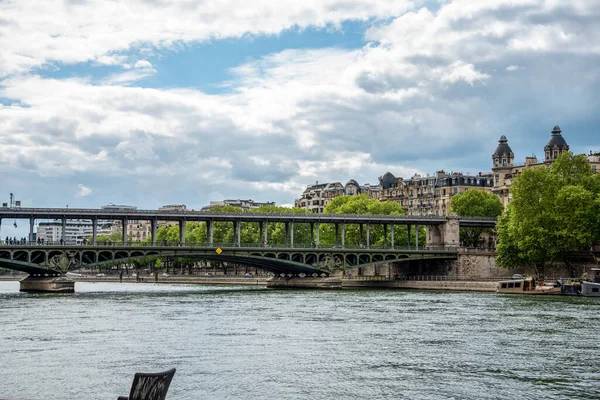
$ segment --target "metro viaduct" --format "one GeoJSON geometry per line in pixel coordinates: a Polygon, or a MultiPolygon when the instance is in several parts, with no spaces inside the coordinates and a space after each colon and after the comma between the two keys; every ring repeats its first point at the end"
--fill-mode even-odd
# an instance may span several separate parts
{"type": "Polygon", "coordinates": [[[446,216],[405,216],[375,215],[264,213],[249,212],[231,213],[195,211],[118,210],[57,208],[16,208],[0,207],[0,222],[4,219],[29,219],[31,242],[34,236],[35,220],[60,220],[62,224],[62,241],[42,246],[33,243],[4,245],[0,247],[0,266],[26,272],[31,275],[62,276],[69,269],[74,269],[84,265],[94,266],[115,261],[144,257],[185,257],[229,261],[256,267],[279,274],[328,274],[316,267],[330,256],[347,267],[354,268],[381,262],[396,262],[414,259],[456,259],[456,249],[459,245],[459,227],[495,227],[496,219],[490,218],[446,216]],[[286,245],[264,248],[259,244],[241,244],[241,226],[242,222],[259,224],[261,238],[268,244],[268,223],[285,223],[286,245]],[[386,244],[381,248],[374,248],[370,243],[370,229],[371,225],[383,225],[385,233],[391,226],[391,244],[395,244],[394,235],[396,225],[406,225],[409,233],[407,247],[400,247],[386,244]],[[66,220],[91,220],[93,228],[91,242],[85,246],[66,243],[66,220]],[[122,221],[123,243],[119,246],[104,246],[97,243],[97,231],[98,221],[118,220],[122,221]],[[126,245],[127,222],[142,220],[151,221],[151,243],[147,247],[137,243],[126,245]],[[179,223],[181,241],[175,245],[169,244],[162,246],[156,244],[156,231],[159,221],[175,221],[179,223]],[[208,243],[202,244],[185,244],[185,222],[202,222],[206,222],[208,243]],[[234,224],[234,243],[220,245],[213,241],[214,222],[228,222],[234,224]],[[345,243],[345,227],[348,223],[359,225],[361,232],[365,226],[366,244],[358,248],[348,248],[345,243]],[[294,224],[310,224],[311,240],[315,248],[294,244],[294,224]],[[319,224],[334,224],[336,234],[336,245],[326,248],[319,243],[319,224]],[[420,225],[426,226],[426,248],[419,248],[418,234],[420,225]],[[411,246],[410,228],[413,224],[416,228],[415,246],[411,246]],[[219,245],[223,251],[220,255],[214,252],[219,245]],[[58,262],[62,256],[62,265],[58,262]]]}
{"type": "Polygon", "coordinates": [[[170,245],[160,246],[119,245],[115,246],[107,245],[43,245],[23,244],[0,248],[0,267],[22,271],[34,276],[61,276],[68,271],[85,267],[93,267],[117,261],[124,261],[144,257],[175,257],[205,259],[230,262],[259,268],[279,275],[283,274],[296,276],[303,273],[307,276],[322,275],[329,275],[329,271],[320,268],[328,257],[340,265],[344,265],[348,268],[357,268],[385,262],[405,262],[413,260],[447,260],[456,259],[457,253],[456,248],[423,248],[419,249],[403,247],[371,248],[345,248],[334,246],[315,248],[267,247],[245,246],[240,247],[222,244],[218,246],[221,254],[216,253],[216,248],[207,244],[170,245]],[[60,257],[65,257],[65,262],[61,264],[60,257]]]}

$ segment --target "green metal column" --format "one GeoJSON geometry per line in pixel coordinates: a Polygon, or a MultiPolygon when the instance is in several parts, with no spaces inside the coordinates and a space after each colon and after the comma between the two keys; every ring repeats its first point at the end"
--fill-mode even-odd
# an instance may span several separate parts
{"type": "Polygon", "coordinates": [[[384,243],[384,249],[387,244],[387,224],[383,224],[384,232],[384,240],[383,245],[384,243]]]}
{"type": "Polygon", "coordinates": [[[179,241],[182,246],[185,244],[185,235],[186,225],[186,221],[185,219],[179,221],[179,229],[180,239],[179,241]]]}
{"type": "Polygon", "coordinates": [[[208,237],[209,245],[212,247],[214,244],[213,238],[214,234],[214,222],[213,220],[209,220],[207,221],[208,237]]]}
{"type": "Polygon", "coordinates": [[[263,236],[263,223],[262,221],[258,223],[259,225],[259,239],[258,237],[259,245],[262,240],[263,236]]]}
{"type": "Polygon", "coordinates": [[[63,217],[62,220],[62,225],[61,240],[63,245],[65,244],[66,238],[66,228],[67,224],[66,217],[63,217]]]}
{"type": "Polygon", "coordinates": [[[264,221],[264,244],[265,246],[268,245],[268,221],[264,221]]]}
{"type": "Polygon", "coordinates": [[[316,247],[318,248],[320,244],[320,224],[318,221],[316,224],[316,247]]]}
{"type": "Polygon", "coordinates": [[[126,245],[127,241],[127,231],[128,221],[127,219],[123,219],[122,222],[122,244],[125,245],[126,245]]]}
{"type": "Polygon", "coordinates": [[[156,238],[157,224],[157,220],[155,219],[151,219],[151,234],[152,246],[156,246],[156,238]]]}
{"type": "Polygon", "coordinates": [[[419,237],[419,226],[420,225],[416,224],[415,229],[415,247],[418,251],[419,245],[419,241],[418,243],[419,237]]]}
{"type": "Polygon", "coordinates": [[[284,223],[285,229],[285,247],[288,247],[289,243],[289,223],[287,222],[284,223]]]}
{"type": "Polygon", "coordinates": [[[96,245],[97,243],[97,235],[98,219],[96,218],[92,218],[92,245],[96,245]]]}
{"type": "Polygon", "coordinates": [[[359,245],[362,246],[363,240],[363,223],[359,224],[359,245]]]}
{"type": "Polygon", "coordinates": [[[30,220],[30,225],[29,238],[29,242],[34,242],[34,232],[35,218],[31,217],[30,220]]]}

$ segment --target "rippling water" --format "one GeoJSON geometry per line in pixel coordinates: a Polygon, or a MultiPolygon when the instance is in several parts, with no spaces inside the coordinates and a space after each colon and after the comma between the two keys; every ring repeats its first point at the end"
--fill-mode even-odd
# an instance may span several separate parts
{"type": "Polygon", "coordinates": [[[600,299],[542,296],[519,296],[471,293],[401,291],[280,291],[259,288],[111,283],[78,283],[75,295],[35,295],[18,293],[18,282],[0,282],[0,365],[2,369],[0,396],[21,399],[112,399],[128,393],[134,372],[177,368],[168,399],[514,399],[600,399],[600,299]]]}

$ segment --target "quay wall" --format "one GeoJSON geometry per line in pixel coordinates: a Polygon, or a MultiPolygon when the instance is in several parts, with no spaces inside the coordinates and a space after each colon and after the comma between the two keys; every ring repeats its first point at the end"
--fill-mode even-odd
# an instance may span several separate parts
{"type": "Polygon", "coordinates": [[[384,288],[405,289],[428,290],[463,291],[494,292],[497,286],[497,282],[493,281],[453,281],[449,280],[439,281],[415,281],[393,280],[360,280],[344,279],[342,282],[342,288],[384,288]]]}

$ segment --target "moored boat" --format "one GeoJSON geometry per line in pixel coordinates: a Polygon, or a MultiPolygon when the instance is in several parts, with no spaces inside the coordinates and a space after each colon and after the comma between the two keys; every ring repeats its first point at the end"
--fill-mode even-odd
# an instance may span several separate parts
{"type": "Polygon", "coordinates": [[[600,297],[600,283],[595,282],[583,281],[581,283],[581,289],[580,293],[582,296],[591,297],[600,297]]]}
{"type": "Polygon", "coordinates": [[[543,282],[538,283],[535,278],[531,277],[523,278],[504,280],[499,282],[496,291],[498,293],[521,294],[561,294],[561,288],[557,286],[544,284],[543,282]]]}
{"type": "Polygon", "coordinates": [[[588,271],[587,275],[587,279],[582,280],[581,284],[580,295],[588,297],[600,297],[600,268],[593,268],[588,271]]]}

